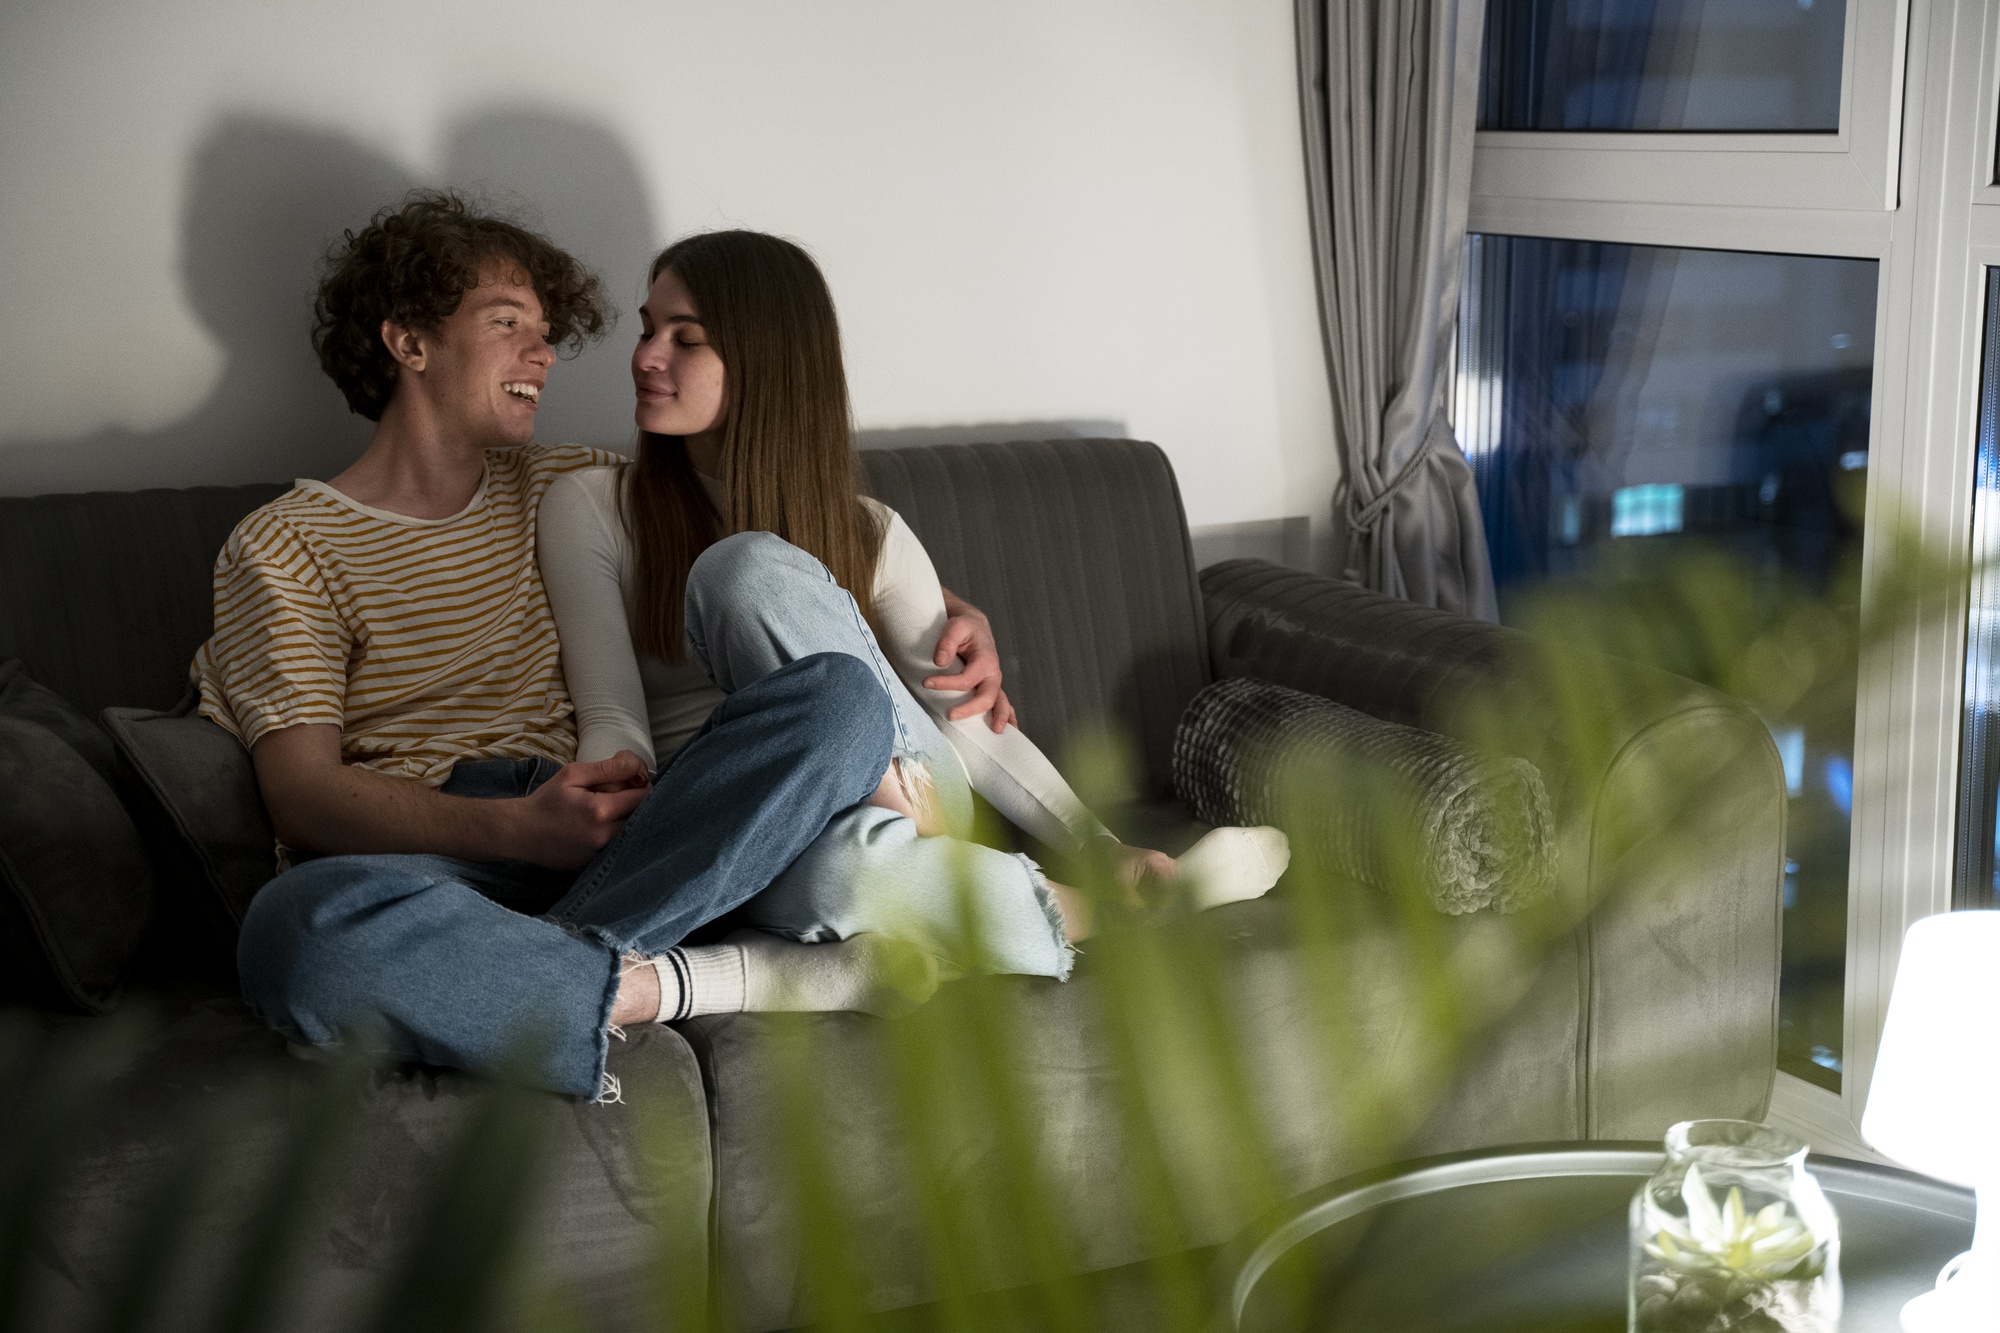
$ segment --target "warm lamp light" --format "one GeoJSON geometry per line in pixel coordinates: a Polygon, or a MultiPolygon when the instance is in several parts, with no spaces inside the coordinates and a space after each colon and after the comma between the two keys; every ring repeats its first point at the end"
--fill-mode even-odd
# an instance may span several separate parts
{"type": "Polygon", "coordinates": [[[2000,911],[1961,911],[1917,920],[1905,938],[1860,1132],[1869,1144],[1889,1157],[1917,1171],[1975,1189],[1977,1206],[1973,1248],[1945,1266],[1936,1288],[1905,1305],[1901,1324],[1906,1333],[2000,1328],[2000,1162],[2000,1057],[1991,1041],[1977,1039],[2000,1014],[2000,911]]]}

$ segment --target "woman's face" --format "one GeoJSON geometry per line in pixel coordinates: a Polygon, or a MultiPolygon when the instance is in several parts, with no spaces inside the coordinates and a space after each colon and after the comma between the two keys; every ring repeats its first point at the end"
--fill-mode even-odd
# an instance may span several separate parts
{"type": "Polygon", "coordinates": [[[725,378],[722,360],[708,340],[689,293],[679,276],[669,267],[656,277],[641,308],[642,332],[631,363],[636,395],[635,421],[641,430],[657,434],[690,437],[700,436],[720,426],[724,414],[725,378]]]}

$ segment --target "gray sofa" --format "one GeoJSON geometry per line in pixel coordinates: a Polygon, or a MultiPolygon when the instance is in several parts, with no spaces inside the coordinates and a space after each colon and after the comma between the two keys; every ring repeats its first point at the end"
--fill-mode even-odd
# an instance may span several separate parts
{"type": "MultiPolygon", "coordinates": [[[[1575,755],[1553,734],[1526,748],[1578,836],[1565,850],[1564,894],[1589,905],[1492,1022],[1402,1149],[1411,1155],[1528,1140],[1650,1137],[1689,1115],[1762,1116],[1774,1075],[1784,788],[1776,753],[1755,717],[1712,691],[1609,663],[1602,746],[1575,755]],[[1723,757],[1704,780],[1730,815],[1703,832],[1698,863],[1667,862],[1648,880],[1646,846],[1662,830],[1598,819],[1622,791],[1658,778],[1647,756],[1693,748],[1723,757]]],[[[1174,850],[1198,832],[1167,795],[1174,729],[1190,698],[1214,678],[1254,675],[1432,731],[1464,726],[1453,700],[1527,660],[1514,631],[1396,602],[1334,580],[1240,559],[1197,573],[1171,467],[1153,445],[1107,440],[913,448],[864,455],[873,492],[903,514],[931,551],[944,582],[990,612],[1023,725],[1050,751],[1105,720],[1135,739],[1142,791],[1120,830],[1174,850]]],[[[713,1309],[754,1330],[813,1319],[790,1215],[768,1020],[734,1015],[644,1031],[613,1051],[628,1104],[601,1108],[553,1099],[552,1165],[535,1207],[533,1255],[599,1320],[614,1325],[654,1297],[663,1237],[674,1237],[681,1309],[713,1309]]],[[[90,1318],[113,1298],[118,1246],[196,1118],[227,1095],[226,1188],[186,1215],[187,1271],[223,1275],[263,1235],[255,1201],[297,1165],[286,1154],[322,1069],[294,1060],[236,1001],[226,972],[154,943],[127,997],[158,1017],[114,1057],[117,1071],[35,1224],[32,1266],[48,1327],[90,1318]]],[[[209,565],[232,525],[280,486],[0,499],[0,659],[12,657],[90,716],[110,705],[167,708],[182,692],[188,659],[209,630],[209,565]]],[[[934,1007],[971,985],[1000,990],[1039,1038],[1019,1053],[1029,1131],[1071,1236],[1070,1266],[1098,1270],[1146,1259],[1165,1242],[1141,1224],[1127,1186],[1118,1108],[1106,1091],[1113,1063],[1096,1036],[1093,962],[1087,953],[1069,985],[1020,978],[946,985],[934,1007]]],[[[359,1153],[315,1188],[326,1207],[297,1250],[303,1291],[273,1307],[272,1323],[333,1327],[398,1263],[419,1207],[411,1182],[436,1172],[473,1079],[413,1068],[356,1087],[359,1153]]],[[[808,1020],[815,1114],[837,1148],[837,1182],[859,1219],[854,1250],[873,1309],[913,1305],[939,1295],[920,1240],[926,1211],[901,1173],[882,1072],[884,1021],[843,1013],[808,1020]]],[[[1215,983],[1255,1019],[1243,1038],[1283,1189],[1302,1190],[1378,1163],[1322,1095],[1296,1077],[1313,1000],[1290,966],[1296,907],[1283,888],[1265,900],[1222,909],[1225,965],[1215,983]]],[[[1380,970],[1379,1001],[1351,1016],[1360,1059],[1392,1061],[1404,996],[1393,952],[1357,950],[1356,977],[1380,970]]],[[[87,1045],[112,1019],[17,1013],[15,1047],[48,1062],[87,1045]]],[[[1009,1154],[973,1132],[946,1152],[955,1196],[1004,1195],[1009,1154]]],[[[1225,1198],[1193,1211],[1177,1246],[1214,1245],[1251,1219],[1225,1198]]],[[[1016,1257],[998,1253],[969,1282],[998,1289],[1035,1277],[1016,1257]]],[[[1447,935],[1481,928],[1469,917],[1443,923],[1447,935]]],[[[16,1081],[9,1115],[33,1096],[16,1081]]]]}

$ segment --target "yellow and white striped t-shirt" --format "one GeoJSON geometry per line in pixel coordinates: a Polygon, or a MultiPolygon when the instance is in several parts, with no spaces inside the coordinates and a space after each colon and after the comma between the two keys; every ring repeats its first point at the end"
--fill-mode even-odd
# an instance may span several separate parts
{"type": "Polygon", "coordinates": [[[368,768],[439,785],[461,758],[540,756],[567,763],[576,751],[571,705],[563,678],[557,634],[535,558],[536,508],[549,483],[567,471],[619,462],[617,455],[573,444],[488,451],[485,478],[469,506],[452,518],[424,520],[368,508],[320,482],[304,481],[242,520],[219,555],[215,570],[215,633],[197,654],[191,671],[201,696],[200,711],[250,746],[268,732],[307,722],[340,726],[342,759],[368,768]]]}

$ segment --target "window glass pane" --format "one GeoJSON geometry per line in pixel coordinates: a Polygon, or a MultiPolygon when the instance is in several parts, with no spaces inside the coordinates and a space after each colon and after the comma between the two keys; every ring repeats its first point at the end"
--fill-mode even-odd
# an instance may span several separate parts
{"type": "Polygon", "coordinates": [[[1492,130],[1837,132],[1839,120],[1846,0],[1488,0],[1479,128],[1492,130]]]}
{"type": "MultiPolygon", "coordinates": [[[[1844,578],[1860,554],[1858,507],[1867,460],[1877,266],[1873,261],[1476,235],[1469,237],[1459,336],[1454,424],[1476,474],[1504,620],[1518,620],[1524,591],[1557,582],[1589,598],[1630,605],[1673,562],[1696,546],[1730,550],[1771,595],[1784,586],[1830,596],[1842,616],[1859,615],[1844,578]]],[[[1781,1002],[1781,1068],[1837,1089],[1842,1046],[1854,687],[1851,671],[1793,714],[1765,717],[1783,761],[1789,797],[1781,1002]]]]}
{"type": "Polygon", "coordinates": [[[1972,577],[1965,671],[1956,868],[1956,906],[1975,908],[2000,907],[2000,823],[1996,823],[1996,804],[2000,804],[2000,568],[1992,567],[2000,550],[2000,320],[1996,320],[1996,303],[2000,303],[2000,269],[1988,269],[1986,323],[1976,455],[1972,553],[1975,563],[1972,577]]]}

